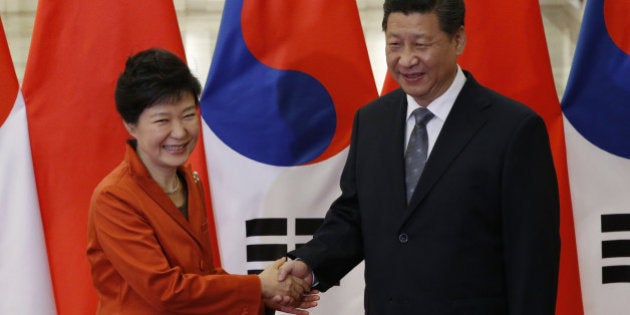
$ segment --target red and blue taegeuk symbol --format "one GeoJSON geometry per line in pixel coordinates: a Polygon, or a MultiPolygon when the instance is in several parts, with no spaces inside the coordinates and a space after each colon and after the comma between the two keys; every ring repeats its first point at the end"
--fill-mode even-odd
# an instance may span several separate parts
{"type": "Polygon", "coordinates": [[[562,102],[563,113],[580,134],[596,146],[612,154],[626,158],[630,158],[630,34],[630,20],[627,15],[630,10],[630,1],[606,0],[589,0],[586,7],[570,77],[562,102]]]}
{"type": "MultiPolygon", "coordinates": [[[[317,17],[317,12],[313,12],[312,4],[320,2],[267,0],[265,1],[226,1],[220,30],[211,68],[201,101],[202,117],[209,127],[230,148],[251,159],[271,165],[290,166],[312,163],[326,159],[340,152],[348,145],[353,115],[357,108],[377,95],[366,52],[366,68],[364,73],[356,72],[346,60],[358,59],[352,50],[336,46],[347,40],[360,42],[365,50],[363,36],[358,23],[359,36],[350,36],[342,32],[334,32],[340,27],[338,23],[349,16],[338,16],[327,6],[328,17],[338,20],[328,21],[317,17]],[[343,77],[355,76],[352,84],[344,84],[343,77]],[[371,87],[374,93],[364,92],[371,87]]],[[[356,7],[356,3],[345,1],[356,7]]]]}

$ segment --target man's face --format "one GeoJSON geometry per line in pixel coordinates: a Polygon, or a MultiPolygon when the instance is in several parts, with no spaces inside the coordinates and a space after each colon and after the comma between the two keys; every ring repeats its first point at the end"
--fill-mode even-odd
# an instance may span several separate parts
{"type": "Polygon", "coordinates": [[[390,14],[387,22],[386,37],[386,56],[389,72],[407,94],[411,95],[420,105],[426,106],[446,91],[455,77],[457,66],[457,58],[463,51],[465,43],[465,35],[463,27],[452,37],[440,30],[437,16],[433,13],[422,14],[414,13],[408,15],[398,12],[390,14]]]}

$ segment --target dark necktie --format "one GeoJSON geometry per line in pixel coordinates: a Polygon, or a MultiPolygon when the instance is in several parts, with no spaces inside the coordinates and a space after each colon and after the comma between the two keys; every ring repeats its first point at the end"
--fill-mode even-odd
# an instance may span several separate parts
{"type": "Polygon", "coordinates": [[[410,136],[405,156],[406,179],[407,203],[409,203],[423,170],[427,158],[428,146],[428,138],[426,129],[426,125],[434,116],[429,110],[423,107],[421,107],[411,112],[415,119],[415,125],[410,136]]]}

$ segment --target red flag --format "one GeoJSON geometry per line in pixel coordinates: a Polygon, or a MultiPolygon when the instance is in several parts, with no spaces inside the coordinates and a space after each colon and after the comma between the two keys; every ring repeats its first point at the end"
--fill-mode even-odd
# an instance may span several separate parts
{"type": "MultiPolygon", "coordinates": [[[[562,113],[554,84],[539,4],[536,0],[505,1],[501,0],[467,1],[465,26],[467,37],[467,41],[464,53],[458,60],[462,68],[470,71],[480,83],[531,107],[545,120],[550,138],[560,190],[561,212],[561,226],[560,230],[562,243],[558,295],[556,314],[583,314],[572,207],[568,177],[562,113]],[[502,25],[510,27],[496,27],[502,25]]],[[[399,86],[388,74],[383,87],[382,94],[387,93],[399,86]]]]}
{"type": "Polygon", "coordinates": [[[560,230],[562,243],[558,295],[556,314],[583,314],[573,216],[566,159],[563,118],[553,79],[539,3],[535,0],[509,1],[494,0],[479,2],[471,2],[467,9],[466,29],[469,35],[465,51],[460,60],[462,67],[471,71],[479,82],[531,107],[545,120],[550,138],[559,185],[561,209],[561,225],[560,230]],[[508,28],[501,28],[496,25],[512,25],[508,28]]]}
{"type": "Polygon", "coordinates": [[[1,127],[9,115],[12,109],[18,93],[19,86],[13,65],[1,20],[0,21],[0,74],[2,79],[0,82],[0,125],[1,127]]]}
{"type": "MultiPolygon", "coordinates": [[[[87,242],[87,213],[93,188],[123,157],[125,139],[129,137],[115,108],[113,95],[116,80],[123,69],[125,60],[139,51],[153,47],[168,49],[184,58],[183,46],[172,1],[139,0],[127,1],[39,0],[30,53],[27,63],[23,90],[27,108],[34,166],[57,306],[60,314],[91,314],[96,310],[96,299],[92,285],[85,251],[87,242]]],[[[195,166],[201,175],[206,175],[205,164],[195,166]]],[[[197,152],[203,153],[201,140],[197,152]]],[[[195,161],[206,161],[202,156],[195,161]]]]}
{"type": "Polygon", "coordinates": [[[388,70],[385,77],[383,86],[382,86],[380,95],[384,95],[400,87],[400,86],[392,77],[389,72],[388,70]]]}
{"type": "Polygon", "coordinates": [[[0,314],[56,314],[39,208],[35,185],[27,125],[26,110],[15,72],[2,25],[0,20],[0,157],[0,217],[0,278],[0,314]]]}

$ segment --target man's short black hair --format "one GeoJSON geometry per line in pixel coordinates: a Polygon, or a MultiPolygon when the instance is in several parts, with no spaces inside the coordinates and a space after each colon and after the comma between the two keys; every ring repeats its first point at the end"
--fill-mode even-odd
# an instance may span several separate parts
{"type": "Polygon", "coordinates": [[[465,12],[464,0],[385,0],[383,7],[384,14],[382,24],[383,31],[387,31],[387,22],[390,14],[396,12],[408,15],[414,13],[419,13],[423,14],[430,13],[435,13],[438,18],[441,30],[451,36],[455,35],[464,24],[465,12]]]}

